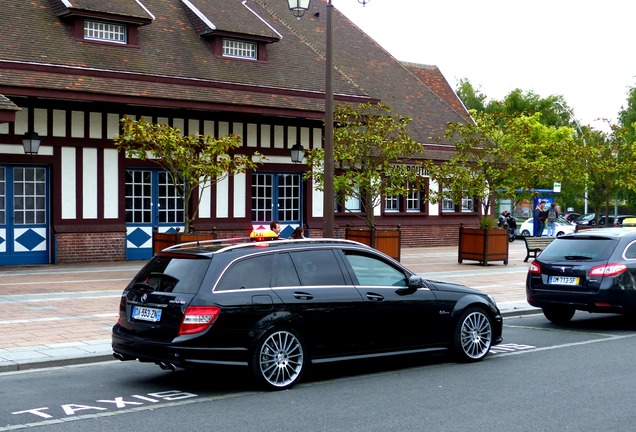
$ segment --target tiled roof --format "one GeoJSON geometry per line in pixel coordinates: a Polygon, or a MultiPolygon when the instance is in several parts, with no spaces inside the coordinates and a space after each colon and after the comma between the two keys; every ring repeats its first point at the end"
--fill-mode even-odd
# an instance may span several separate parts
{"type": "Polygon", "coordinates": [[[401,62],[404,66],[429,88],[461,115],[468,119],[469,117],[466,108],[446,79],[438,67],[433,65],[425,65],[406,62],[401,62]]]}
{"type": "Polygon", "coordinates": [[[20,111],[20,108],[16,105],[4,95],[0,94],[0,110],[5,111],[20,111]]]}
{"type": "Polygon", "coordinates": [[[200,14],[204,19],[199,18],[203,27],[199,32],[202,34],[212,34],[216,33],[227,34],[241,34],[277,40],[281,37],[274,29],[256,15],[246,3],[236,1],[214,2],[202,0],[182,0],[183,4],[194,13],[198,16],[200,14]],[[251,13],[245,13],[246,10],[251,13]]]}
{"type": "MultiPolygon", "coordinates": [[[[0,92],[7,95],[59,95],[65,93],[64,99],[97,100],[137,99],[139,105],[198,107],[202,109],[219,109],[258,112],[260,108],[279,113],[286,111],[295,116],[300,112],[311,118],[318,118],[320,111],[324,112],[326,0],[314,0],[308,13],[300,20],[296,20],[283,0],[139,0],[155,20],[138,30],[138,47],[82,41],[74,38],[69,23],[57,17],[55,9],[62,0],[31,0],[27,1],[0,1],[0,16],[11,17],[9,29],[3,29],[3,42],[0,46],[0,92]],[[208,40],[199,36],[207,22],[212,23],[219,32],[250,35],[267,41],[267,61],[234,60],[216,56],[208,40]],[[193,13],[188,2],[203,15],[198,25],[192,21],[193,13]]],[[[334,91],[336,103],[347,101],[379,100],[391,106],[394,112],[412,118],[411,135],[421,143],[430,143],[444,132],[447,122],[464,121],[466,113],[438,93],[435,85],[417,77],[335,9],[334,14],[334,91]]],[[[64,0],[83,9],[125,7],[135,8],[138,1],[64,0]]]]}
{"type": "Polygon", "coordinates": [[[142,1],[130,0],[49,0],[56,14],[62,16],[68,15],[91,16],[100,16],[105,17],[110,16],[127,17],[136,20],[150,20],[153,18],[144,7],[142,1]]]}

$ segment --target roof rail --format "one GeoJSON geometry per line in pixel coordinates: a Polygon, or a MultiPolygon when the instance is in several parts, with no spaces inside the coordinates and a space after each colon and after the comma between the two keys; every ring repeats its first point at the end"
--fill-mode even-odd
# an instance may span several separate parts
{"type": "Polygon", "coordinates": [[[203,248],[207,247],[220,246],[221,248],[214,252],[220,252],[232,249],[244,248],[257,246],[266,243],[274,243],[278,245],[305,243],[336,243],[354,245],[359,245],[366,246],[363,244],[352,240],[328,238],[285,239],[275,239],[256,242],[247,237],[240,238],[234,238],[198,241],[183,243],[168,247],[162,250],[162,252],[174,251],[182,249],[195,248],[199,247],[203,248]]]}

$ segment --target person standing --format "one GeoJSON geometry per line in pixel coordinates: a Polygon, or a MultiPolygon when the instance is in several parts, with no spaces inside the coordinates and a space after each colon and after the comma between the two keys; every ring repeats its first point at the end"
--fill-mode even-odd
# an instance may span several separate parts
{"type": "Polygon", "coordinates": [[[541,237],[546,223],[547,216],[547,212],[545,209],[546,201],[541,201],[539,205],[535,208],[533,216],[536,222],[536,229],[534,232],[534,237],[541,237]]]}
{"type": "Polygon", "coordinates": [[[550,207],[547,213],[548,236],[553,238],[556,234],[556,221],[559,215],[557,208],[555,203],[551,203],[550,207]]]}

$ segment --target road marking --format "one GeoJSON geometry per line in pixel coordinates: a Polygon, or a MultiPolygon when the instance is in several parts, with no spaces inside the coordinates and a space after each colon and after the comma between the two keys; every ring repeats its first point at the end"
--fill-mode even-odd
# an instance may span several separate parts
{"type": "MultiPolygon", "coordinates": [[[[175,400],[171,402],[158,402],[148,399],[151,405],[138,406],[130,408],[112,410],[91,414],[72,415],[68,417],[61,417],[51,418],[48,413],[49,407],[44,407],[14,412],[13,415],[33,415],[44,418],[46,420],[35,422],[9,425],[5,427],[0,427],[0,432],[17,430],[38,427],[66,422],[100,418],[143,411],[149,411],[164,408],[216,401],[257,394],[259,392],[253,391],[246,391],[237,393],[203,397],[190,393],[193,399],[175,400]]],[[[76,406],[73,411],[77,411],[97,407],[81,406],[76,406]]],[[[154,396],[172,392],[172,390],[167,392],[151,393],[150,396],[154,396]]],[[[136,399],[144,400],[143,398],[133,394],[136,399]]],[[[160,397],[165,400],[170,400],[165,397],[160,397]]]]}
{"type": "Polygon", "coordinates": [[[632,335],[612,336],[604,338],[585,341],[575,342],[564,344],[556,345],[545,347],[539,347],[526,350],[503,353],[499,353],[495,356],[499,357],[508,356],[531,353],[551,350],[591,344],[597,343],[624,339],[636,337],[636,334],[632,335]]]}

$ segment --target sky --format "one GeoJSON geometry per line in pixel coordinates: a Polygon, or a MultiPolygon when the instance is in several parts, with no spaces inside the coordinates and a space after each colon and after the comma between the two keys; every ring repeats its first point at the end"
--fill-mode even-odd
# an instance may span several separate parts
{"type": "Polygon", "coordinates": [[[355,0],[332,0],[332,4],[398,60],[437,66],[454,90],[459,79],[465,78],[489,99],[499,100],[515,89],[535,92],[541,97],[561,94],[580,124],[607,131],[605,119],[615,122],[621,108],[627,105],[628,90],[636,85],[636,55],[633,48],[633,23],[636,16],[636,2],[632,0],[480,0],[372,0],[364,6],[355,0]]]}

